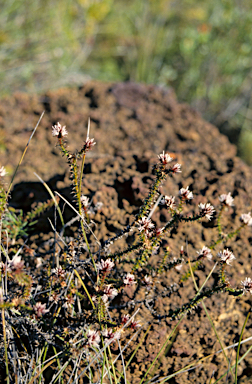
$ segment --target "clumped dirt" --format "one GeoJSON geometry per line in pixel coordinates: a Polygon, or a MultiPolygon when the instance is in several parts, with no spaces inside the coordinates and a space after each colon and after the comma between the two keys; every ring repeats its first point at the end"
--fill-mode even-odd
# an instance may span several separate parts
{"type": "MultiPolygon", "coordinates": [[[[187,206],[188,214],[196,210],[199,202],[210,202],[217,207],[219,194],[231,192],[236,205],[223,215],[223,227],[226,233],[239,225],[239,215],[251,211],[252,184],[251,169],[236,156],[236,148],[213,126],[205,121],[187,105],[178,103],[172,90],[152,86],[138,85],[129,83],[113,84],[91,82],[77,89],[63,89],[40,96],[32,96],[20,93],[0,101],[0,166],[5,165],[11,176],[41,112],[45,109],[45,115],[29,147],[23,163],[16,177],[11,203],[14,207],[26,210],[36,201],[45,201],[49,196],[38,181],[34,171],[54,189],[71,199],[71,190],[67,165],[60,155],[55,140],[51,134],[51,126],[58,122],[67,126],[69,147],[73,150],[79,148],[86,135],[87,120],[91,118],[91,134],[97,144],[87,157],[83,187],[84,194],[92,198],[94,204],[99,201],[103,202],[103,207],[93,218],[97,224],[96,235],[103,240],[118,232],[132,221],[148,191],[152,178],[152,168],[163,149],[173,154],[182,167],[183,172],[167,180],[162,187],[162,193],[177,196],[179,188],[189,186],[194,194],[194,201],[187,206]]],[[[179,288],[180,277],[188,270],[184,264],[182,270],[163,273],[148,303],[149,309],[142,303],[138,318],[142,321],[143,327],[138,340],[143,336],[148,324],[152,324],[150,331],[132,363],[127,379],[131,383],[138,383],[176,323],[166,316],[169,310],[180,307],[196,294],[191,277],[179,288]]],[[[203,308],[201,305],[181,322],[173,342],[159,362],[156,373],[166,376],[212,353],[221,349],[203,308]]],[[[237,342],[244,320],[251,306],[250,296],[238,298],[231,297],[226,294],[220,294],[204,301],[223,344],[227,346],[237,342]]],[[[217,236],[216,221],[182,225],[167,240],[171,253],[171,258],[179,256],[181,245],[192,260],[203,245],[209,246],[217,236]]],[[[228,270],[230,283],[236,286],[247,276],[251,276],[252,238],[251,228],[245,228],[233,241],[226,244],[237,257],[228,270]]],[[[229,367],[221,352],[209,358],[195,369],[174,377],[170,383],[209,383],[212,374],[217,378],[229,367]]],[[[146,294],[142,289],[126,292],[123,299],[125,310],[114,308],[115,313],[137,309],[138,305],[131,303],[143,300],[146,294]]],[[[252,359],[250,353],[239,365],[239,382],[250,382],[252,375],[252,359]]],[[[208,261],[195,274],[196,283],[201,286],[215,261],[208,261]]],[[[164,208],[159,207],[152,217],[159,228],[170,218],[164,208]]],[[[36,229],[39,234],[50,230],[46,218],[42,219],[36,229]]],[[[243,338],[250,337],[251,324],[249,320],[243,338]]],[[[218,267],[207,286],[211,286],[218,275],[218,267]]],[[[227,350],[227,356],[234,361],[235,351],[227,350]]],[[[150,264],[155,264],[158,256],[154,255],[150,260],[150,264]]],[[[241,347],[241,354],[247,350],[249,343],[241,347]]],[[[66,209],[66,220],[70,219],[72,213],[66,209]]],[[[131,343],[128,353],[136,348],[131,343]]],[[[125,241],[120,241],[120,247],[125,247],[125,241]]]]}

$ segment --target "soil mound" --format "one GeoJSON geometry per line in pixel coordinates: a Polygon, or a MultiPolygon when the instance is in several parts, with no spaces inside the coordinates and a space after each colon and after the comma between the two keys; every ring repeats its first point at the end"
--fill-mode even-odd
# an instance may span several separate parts
{"type": "MultiPolygon", "coordinates": [[[[16,184],[12,192],[12,205],[27,210],[33,202],[45,200],[49,197],[34,175],[34,171],[47,182],[53,190],[59,190],[67,199],[72,196],[67,165],[61,157],[51,134],[51,126],[59,121],[68,128],[68,141],[70,149],[79,148],[86,135],[87,120],[91,118],[91,134],[97,144],[88,156],[85,169],[84,194],[92,198],[94,203],[102,201],[103,209],[95,215],[94,219],[98,224],[97,237],[104,239],[119,231],[132,220],[147,193],[152,178],[151,171],[159,153],[165,150],[173,154],[182,166],[182,174],[168,180],[162,187],[164,194],[177,195],[179,188],[188,186],[194,193],[193,203],[188,205],[188,213],[201,202],[210,202],[217,207],[219,194],[230,192],[235,199],[235,206],[224,214],[223,225],[227,232],[239,225],[239,215],[251,211],[252,184],[251,169],[236,156],[236,148],[213,126],[205,121],[187,105],[178,103],[172,90],[130,83],[112,84],[90,82],[77,89],[63,89],[40,96],[31,96],[19,93],[0,102],[0,165],[6,166],[9,174],[13,173],[33,129],[41,113],[45,109],[45,115],[29,147],[23,163],[15,180],[16,184]]],[[[131,374],[127,378],[130,383],[139,383],[141,377],[155,356],[174,325],[166,316],[170,308],[181,306],[196,294],[191,278],[177,291],[180,277],[187,270],[185,265],[182,270],[162,275],[154,295],[148,303],[141,303],[141,315],[143,324],[152,321],[151,330],[145,342],[140,348],[132,364],[131,374]]],[[[182,322],[172,345],[160,362],[157,373],[165,376],[221,348],[201,306],[182,322]]],[[[221,294],[204,301],[223,343],[227,346],[237,342],[246,314],[250,307],[249,297],[235,298],[221,294]]],[[[178,257],[182,245],[191,258],[205,245],[211,244],[216,222],[180,226],[168,241],[172,257],[178,257]]],[[[239,234],[235,240],[227,244],[236,256],[232,266],[228,269],[230,282],[236,286],[247,276],[251,276],[252,238],[251,228],[247,228],[239,234]]],[[[218,377],[229,367],[222,353],[209,358],[205,364],[196,369],[175,377],[173,383],[207,383],[214,371],[218,377]]],[[[248,356],[239,366],[239,376],[241,380],[252,376],[252,359],[248,356]]],[[[195,273],[197,283],[200,287],[214,263],[210,262],[195,273]]],[[[134,310],[144,298],[142,292],[135,292],[131,298],[125,297],[125,308],[134,302],[134,310]]],[[[167,212],[161,208],[153,214],[153,220],[161,227],[168,219],[167,212]]],[[[244,338],[249,337],[250,321],[244,333],[244,338]]],[[[42,221],[38,230],[45,231],[46,221],[42,221]]],[[[241,353],[246,352],[246,347],[242,347],[241,353]]],[[[149,262],[155,263],[155,255],[149,262]]],[[[217,279],[217,272],[212,277],[217,279]]],[[[117,312],[123,309],[115,308],[117,312]]],[[[70,211],[65,213],[70,216],[70,211]]]]}

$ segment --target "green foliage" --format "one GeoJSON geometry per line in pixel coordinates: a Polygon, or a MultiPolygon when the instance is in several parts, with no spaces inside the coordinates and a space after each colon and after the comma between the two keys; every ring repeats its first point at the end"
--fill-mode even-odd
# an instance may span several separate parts
{"type": "Polygon", "coordinates": [[[18,89],[33,91],[48,88],[61,86],[65,80],[81,72],[90,52],[93,48],[99,24],[105,18],[112,6],[114,0],[106,0],[96,3],[90,0],[59,1],[37,0],[33,1],[25,0],[21,2],[11,1],[0,1],[1,8],[0,23],[0,60],[2,69],[0,79],[5,85],[2,89],[2,94],[18,89]]]}
{"type": "Polygon", "coordinates": [[[250,165],[252,165],[252,130],[243,130],[240,135],[238,146],[238,149],[240,154],[244,160],[245,161],[250,165]]]}
{"type": "Polygon", "coordinates": [[[25,215],[22,209],[17,210],[9,206],[4,215],[3,222],[3,230],[8,232],[8,238],[10,239],[13,246],[18,238],[26,237],[31,229],[38,221],[33,219],[37,218],[54,204],[53,200],[48,200],[47,202],[39,204],[29,212],[25,215]]]}
{"type": "Polygon", "coordinates": [[[24,219],[24,215],[22,210],[15,210],[10,208],[6,211],[5,216],[3,222],[3,227],[7,230],[9,238],[12,240],[13,244],[15,244],[17,238],[19,237],[23,237],[27,236],[28,232],[27,231],[28,223],[23,220],[24,219]]]}

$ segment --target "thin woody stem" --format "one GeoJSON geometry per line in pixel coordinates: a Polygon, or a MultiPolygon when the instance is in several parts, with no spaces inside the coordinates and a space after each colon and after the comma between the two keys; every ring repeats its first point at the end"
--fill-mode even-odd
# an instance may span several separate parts
{"type": "Polygon", "coordinates": [[[86,154],[85,151],[82,158],[81,170],[80,174],[79,187],[79,191],[81,191],[82,181],[84,167],[86,154]]]}

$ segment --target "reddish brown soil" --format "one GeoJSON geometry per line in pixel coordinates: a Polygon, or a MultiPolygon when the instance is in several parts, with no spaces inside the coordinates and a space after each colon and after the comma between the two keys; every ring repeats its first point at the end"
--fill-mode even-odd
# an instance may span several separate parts
{"type": "MultiPolygon", "coordinates": [[[[59,191],[70,199],[69,176],[66,163],[61,157],[51,134],[51,126],[58,121],[67,126],[69,148],[79,148],[86,135],[87,120],[91,118],[91,135],[97,143],[87,159],[83,193],[93,198],[94,203],[101,200],[104,204],[102,211],[93,218],[98,224],[97,237],[104,239],[123,228],[132,220],[148,190],[151,179],[151,170],[158,154],[165,150],[173,153],[182,165],[183,173],[169,179],[163,186],[163,194],[177,194],[179,188],[189,186],[195,197],[192,204],[188,204],[188,213],[200,202],[210,202],[217,207],[219,194],[231,192],[235,199],[235,207],[224,213],[223,223],[226,232],[239,225],[239,215],[251,211],[252,183],[252,169],[235,156],[236,148],[213,126],[205,121],[187,105],[178,103],[172,91],[152,86],[129,84],[107,84],[91,82],[78,89],[64,89],[41,96],[29,96],[25,94],[16,94],[11,98],[2,100],[0,104],[0,130],[1,139],[0,166],[4,165],[12,175],[41,112],[45,109],[45,115],[29,147],[23,163],[15,180],[16,185],[12,193],[12,205],[26,209],[35,201],[45,200],[49,197],[38,182],[34,172],[48,182],[52,189],[59,191]]],[[[137,383],[158,352],[162,344],[176,323],[165,317],[169,310],[180,307],[196,294],[191,278],[176,292],[172,292],[172,287],[187,269],[184,265],[181,272],[163,273],[150,300],[151,311],[142,303],[139,317],[143,324],[142,336],[150,321],[151,330],[132,363],[127,379],[131,383],[137,383]]],[[[165,376],[220,349],[218,342],[203,308],[199,307],[182,321],[171,347],[160,361],[156,373],[165,376]]],[[[223,344],[227,346],[237,341],[246,315],[252,303],[249,295],[237,299],[226,294],[220,294],[204,301],[223,344]]],[[[171,249],[171,257],[178,256],[182,244],[192,260],[203,245],[209,246],[217,234],[214,221],[209,224],[205,222],[182,226],[167,241],[171,249]]],[[[236,260],[227,269],[231,283],[236,286],[247,276],[251,276],[252,238],[251,228],[247,228],[232,242],[226,242],[236,256],[236,260]]],[[[208,359],[196,369],[174,377],[170,383],[208,383],[212,374],[217,378],[228,368],[222,353],[208,359]]],[[[252,382],[252,359],[250,354],[239,365],[240,382],[252,382]]],[[[208,260],[202,268],[195,273],[196,282],[200,286],[215,263],[208,260]]],[[[160,227],[169,217],[164,209],[157,209],[152,218],[160,227]]],[[[141,290],[127,293],[136,300],[142,300],[146,292],[141,290]]],[[[42,220],[36,231],[47,231],[46,220],[42,220]]],[[[244,338],[251,336],[251,320],[244,331],[244,338]]],[[[227,355],[234,362],[235,351],[228,350],[227,355]]],[[[217,277],[217,271],[208,283],[210,288],[217,277]]],[[[249,343],[241,347],[241,354],[247,350],[249,343]]],[[[157,256],[153,256],[150,262],[155,264],[157,256]]],[[[133,351],[135,347],[132,343],[128,351],[133,351]]],[[[125,294],[124,303],[130,302],[125,294]]],[[[68,219],[71,213],[67,211],[68,219]]]]}

